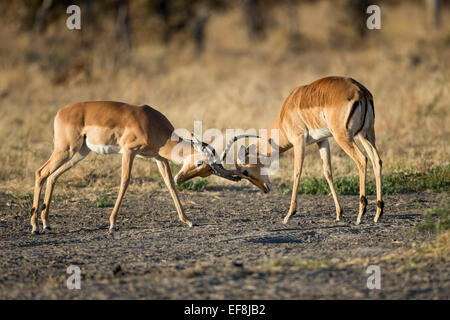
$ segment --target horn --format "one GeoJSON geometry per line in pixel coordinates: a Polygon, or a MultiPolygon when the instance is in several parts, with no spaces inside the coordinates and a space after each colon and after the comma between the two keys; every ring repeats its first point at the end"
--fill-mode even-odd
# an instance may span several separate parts
{"type": "Polygon", "coordinates": [[[227,144],[223,152],[220,157],[221,162],[222,164],[234,143],[238,140],[242,138],[251,137],[260,138],[260,137],[256,135],[244,134],[243,135],[239,135],[232,138],[227,144]]]}
{"type": "Polygon", "coordinates": [[[202,153],[206,155],[207,159],[207,163],[211,168],[214,174],[216,175],[232,181],[237,181],[242,180],[235,171],[225,169],[221,163],[216,151],[211,145],[204,142],[199,141],[196,137],[192,135],[192,139],[191,141],[195,150],[202,153]]]}
{"type": "Polygon", "coordinates": [[[195,150],[204,154],[207,158],[208,165],[216,162],[217,160],[217,153],[215,149],[209,144],[206,143],[199,140],[194,136],[192,134],[192,138],[191,142],[195,150]]]}
{"type": "Polygon", "coordinates": [[[223,167],[222,164],[213,163],[210,166],[214,174],[223,178],[227,179],[231,181],[239,181],[242,179],[236,170],[229,170],[223,167]]]}

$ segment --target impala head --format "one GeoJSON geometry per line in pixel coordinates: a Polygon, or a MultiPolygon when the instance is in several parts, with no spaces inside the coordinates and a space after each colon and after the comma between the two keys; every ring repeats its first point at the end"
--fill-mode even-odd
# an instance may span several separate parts
{"type": "Polygon", "coordinates": [[[257,156],[256,150],[256,146],[254,144],[246,148],[242,145],[238,155],[238,160],[236,164],[236,171],[238,172],[239,176],[249,181],[265,193],[267,193],[271,190],[271,186],[267,168],[265,164],[262,163],[260,157],[257,156]]]}
{"type": "Polygon", "coordinates": [[[195,177],[206,177],[213,174],[213,170],[207,163],[207,159],[206,155],[202,154],[195,154],[191,155],[184,160],[183,166],[174,178],[176,183],[179,185],[195,177]]]}
{"type": "Polygon", "coordinates": [[[220,157],[212,146],[193,138],[192,143],[193,147],[200,155],[192,155],[185,159],[183,166],[179,173],[175,177],[176,184],[180,184],[189,180],[195,177],[206,177],[213,174],[232,181],[239,181],[242,179],[247,179],[261,190],[266,193],[270,191],[270,183],[268,175],[263,172],[266,172],[265,167],[260,161],[255,158],[253,150],[254,145],[249,149],[242,146],[238,162],[234,162],[235,170],[229,170],[223,167],[223,163],[234,142],[241,138],[250,137],[258,137],[250,135],[241,135],[235,137],[229,141],[225,149],[220,157]]]}
{"type": "Polygon", "coordinates": [[[178,185],[195,177],[206,177],[212,174],[234,181],[240,180],[234,171],[225,169],[222,165],[222,163],[215,149],[210,145],[204,142],[202,142],[193,136],[191,141],[188,141],[194,150],[194,152],[184,159],[182,168],[175,177],[175,181],[178,185]]]}

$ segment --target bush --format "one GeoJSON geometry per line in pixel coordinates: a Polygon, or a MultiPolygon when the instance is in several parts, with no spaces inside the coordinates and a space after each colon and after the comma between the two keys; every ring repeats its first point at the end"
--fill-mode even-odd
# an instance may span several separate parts
{"type": "Polygon", "coordinates": [[[114,203],[107,200],[106,196],[107,190],[105,187],[102,192],[98,195],[96,200],[93,205],[93,206],[97,208],[110,207],[114,206],[114,203]]]}
{"type": "Polygon", "coordinates": [[[423,223],[418,226],[417,229],[422,232],[429,231],[438,234],[445,231],[449,230],[450,226],[449,214],[450,210],[450,200],[447,196],[440,204],[440,205],[434,208],[429,209],[423,213],[425,219],[423,223]]]}
{"type": "Polygon", "coordinates": [[[199,179],[189,181],[182,183],[179,187],[178,185],[178,189],[182,190],[201,191],[205,190],[205,188],[208,183],[207,179],[203,178],[199,178],[199,179]]]}

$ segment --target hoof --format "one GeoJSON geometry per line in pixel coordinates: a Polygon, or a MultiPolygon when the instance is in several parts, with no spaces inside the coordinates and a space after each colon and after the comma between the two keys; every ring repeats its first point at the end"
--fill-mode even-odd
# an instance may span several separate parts
{"type": "Polygon", "coordinates": [[[288,224],[290,219],[288,218],[284,218],[283,223],[285,225],[287,225],[288,224]]]}
{"type": "Polygon", "coordinates": [[[188,224],[187,225],[190,227],[198,226],[198,224],[192,221],[193,222],[190,221],[186,223],[188,224]]]}
{"type": "Polygon", "coordinates": [[[52,230],[51,226],[48,224],[47,225],[43,227],[44,232],[45,231],[48,230],[52,230]]]}
{"type": "Polygon", "coordinates": [[[119,228],[115,225],[114,225],[110,227],[109,230],[109,234],[114,234],[114,232],[119,230],[119,228]]]}
{"type": "Polygon", "coordinates": [[[361,222],[362,221],[358,219],[355,223],[355,225],[360,225],[361,222]]]}
{"type": "Polygon", "coordinates": [[[39,229],[35,229],[37,230],[32,230],[31,234],[32,232],[32,235],[39,235],[40,234],[39,229]]]}

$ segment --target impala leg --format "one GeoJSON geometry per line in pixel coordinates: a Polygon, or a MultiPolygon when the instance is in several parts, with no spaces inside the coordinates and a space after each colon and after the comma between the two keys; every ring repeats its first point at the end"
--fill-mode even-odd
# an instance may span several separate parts
{"type": "Polygon", "coordinates": [[[358,146],[354,141],[347,136],[335,136],[336,141],[341,147],[350,157],[355,162],[359,172],[360,184],[360,200],[359,211],[357,219],[356,224],[360,224],[362,216],[365,214],[367,205],[366,190],[365,182],[366,176],[367,159],[361,151],[358,146]]]}
{"type": "Polygon", "coordinates": [[[374,220],[376,223],[381,216],[382,216],[384,207],[384,203],[382,199],[382,162],[375,144],[374,134],[370,135],[369,133],[369,139],[367,139],[361,134],[358,136],[368,155],[372,163],[373,168],[376,181],[377,203],[377,211],[374,220]]]}
{"type": "Polygon", "coordinates": [[[330,149],[328,139],[322,141],[317,143],[318,144],[320,156],[323,162],[323,172],[331,191],[335,205],[336,211],[336,221],[339,221],[342,215],[342,210],[334,186],[332,173],[330,149]]]}
{"type": "Polygon", "coordinates": [[[112,212],[110,218],[110,224],[109,233],[113,233],[117,228],[116,223],[116,219],[122,200],[130,181],[131,176],[131,172],[133,161],[136,154],[130,150],[124,150],[122,158],[122,165],[121,182],[119,192],[112,212]]]}
{"type": "Polygon", "coordinates": [[[44,183],[46,179],[62,165],[70,159],[69,150],[54,150],[48,161],[43,164],[35,173],[35,182],[34,193],[33,206],[31,210],[31,218],[32,234],[38,234],[39,232],[38,218],[37,217],[39,206],[41,191],[44,183]]]}
{"type": "Polygon", "coordinates": [[[304,158],[305,142],[303,139],[299,143],[294,145],[294,179],[292,191],[290,207],[288,213],[285,217],[283,221],[284,224],[287,224],[292,215],[296,214],[297,204],[297,192],[302,171],[303,162],[304,158]]]}
{"type": "Polygon", "coordinates": [[[80,151],[76,153],[70,160],[62,165],[53,173],[47,178],[46,188],[45,193],[44,202],[42,208],[41,218],[43,225],[43,230],[49,230],[51,229],[50,225],[48,221],[48,215],[50,208],[50,204],[55,184],[58,178],[64,173],[70,169],[87,156],[90,150],[84,146],[80,151]]]}
{"type": "Polygon", "coordinates": [[[159,159],[161,160],[156,160],[157,165],[160,172],[168,189],[176,207],[180,221],[185,223],[191,227],[197,225],[188,219],[185,214],[177,193],[168,161],[169,160],[163,159],[159,159]]]}

